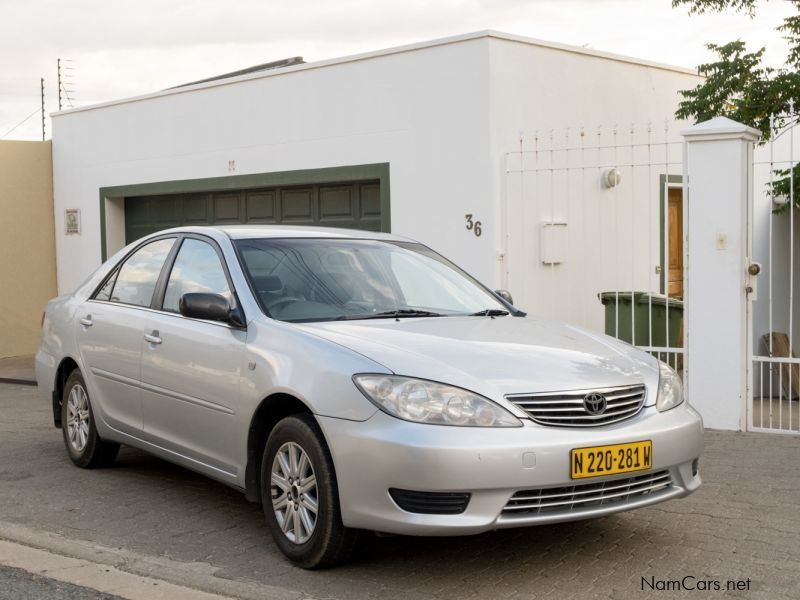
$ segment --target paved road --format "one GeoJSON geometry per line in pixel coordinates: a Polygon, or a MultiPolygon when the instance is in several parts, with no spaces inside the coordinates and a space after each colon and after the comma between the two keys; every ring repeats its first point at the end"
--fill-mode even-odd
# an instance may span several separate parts
{"type": "MultiPolygon", "coordinates": [[[[252,590],[269,589],[286,597],[384,599],[561,598],[643,598],[653,595],[643,578],[657,588],[674,579],[696,587],[700,581],[741,580],[750,590],[730,592],[729,597],[776,599],[798,597],[800,578],[800,437],[708,432],[701,469],[706,485],[689,498],[598,520],[491,533],[467,538],[381,538],[366,536],[353,563],[325,572],[308,572],[290,566],[275,549],[265,529],[260,507],[249,503],[236,491],[137,451],[124,448],[115,468],[87,472],[72,467],[63,449],[59,431],[49,425],[49,409],[36,400],[34,388],[0,386],[0,538],[5,524],[102,547],[158,559],[174,571],[184,564],[209,581],[226,582],[252,590]]],[[[659,597],[709,597],[701,591],[654,594],[659,597]]]]}
{"type": "Polygon", "coordinates": [[[0,600],[122,600],[117,597],[100,593],[84,587],[68,584],[40,576],[32,575],[21,569],[9,568],[0,566],[0,600]]]}

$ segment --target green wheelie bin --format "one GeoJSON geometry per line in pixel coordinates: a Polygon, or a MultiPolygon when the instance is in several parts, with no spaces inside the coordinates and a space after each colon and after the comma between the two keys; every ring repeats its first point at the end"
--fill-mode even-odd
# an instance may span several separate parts
{"type": "MultiPolygon", "coordinates": [[[[605,308],[605,333],[637,346],[644,346],[678,348],[682,347],[681,328],[683,317],[683,300],[676,298],[667,298],[665,295],[638,291],[621,291],[617,292],[600,292],[598,297],[605,308]]],[[[669,357],[668,363],[674,367],[676,363],[674,352],[667,355],[661,354],[662,359],[669,357]]],[[[660,353],[653,352],[656,357],[660,353]]]]}

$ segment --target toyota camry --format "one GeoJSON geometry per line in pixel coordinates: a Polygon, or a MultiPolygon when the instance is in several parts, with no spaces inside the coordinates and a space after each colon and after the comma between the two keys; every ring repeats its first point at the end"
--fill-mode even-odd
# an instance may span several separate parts
{"type": "Polygon", "coordinates": [[[139,448],[242,491],[250,501],[261,502],[274,542],[289,559],[306,568],[331,566],[348,558],[360,530],[413,535],[456,535],[598,517],[688,495],[700,486],[701,417],[685,400],[679,375],[649,354],[605,335],[527,314],[514,306],[508,292],[491,290],[426,246],[399,236],[359,231],[275,226],[183,227],[146,236],[118,252],[73,293],[53,300],[46,307],[36,367],[38,383],[74,465],[87,469],[113,463],[121,444],[139,448]]]}

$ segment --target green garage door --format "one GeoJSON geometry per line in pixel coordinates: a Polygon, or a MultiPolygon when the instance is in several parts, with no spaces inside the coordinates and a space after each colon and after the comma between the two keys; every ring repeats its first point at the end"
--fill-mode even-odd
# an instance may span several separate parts
{"type": "Polygon", "coordinates": [[[143,236],[167,228],[186,225],[232,224],[259,223],[352,228],[373,231],[381,231],[380,182],[376,180],[344,183],[238,190],[214,191],[195,193],[125,197],[125,224],[126,244],[143,236]]]}

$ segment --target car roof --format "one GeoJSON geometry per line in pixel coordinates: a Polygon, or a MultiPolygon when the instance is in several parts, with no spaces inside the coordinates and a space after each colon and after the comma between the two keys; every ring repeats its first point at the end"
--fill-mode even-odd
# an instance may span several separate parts
{"type": "Polygon", "coordinates": [[[157,234],[172,233],[207,233],[218,232],[232,239],[277,238],[299,238],[360,239],[398,241],[415,241],[410,238],[393,234],[353,229],[305,226],[248,224],[250,225],[243,225],[184,226],[161,231],[157,234]]]}

